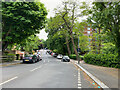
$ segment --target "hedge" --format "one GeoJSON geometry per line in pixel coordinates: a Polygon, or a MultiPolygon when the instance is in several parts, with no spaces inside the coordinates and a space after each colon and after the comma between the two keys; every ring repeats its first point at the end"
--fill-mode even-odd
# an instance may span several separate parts
{"type": "Polygon", "coordinates": [[[86,63],[96,65],[108,67],[119,68],[120,68],[119,63],[117,57],[117,55],[111,54],[85,54],[84,56],[84,60],[86,63]]]}
{"type": "MultiPolygon", "coordinates": [[[[71,54],[69,57],[72,59],[76,60],[76,55],[75,54],[71,54]]],[[[79,55],[81,56],[80,57],[83,61],[84,56],[79,55]]]]}

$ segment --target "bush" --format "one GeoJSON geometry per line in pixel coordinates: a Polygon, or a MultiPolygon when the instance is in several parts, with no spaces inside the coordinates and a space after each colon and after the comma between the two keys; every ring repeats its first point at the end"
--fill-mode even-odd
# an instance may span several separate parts
{"type": "Polygon", "coordinates": [[[96,65],[108,67],[119,68],[120,68],[119,65],[117,57],[117,55],[111,54],[94,54],[88,53],[90,54],[85,54],[84,56],[84,60],[86,63],[96,65]]]}
{"type": "MultiPolygon", "coordinates": [[[[71,54],[69,57],[72,59],[76,60],[76,55],[75,54],[71,54]]],[[[84,58],[85,57],[80,55],[80,57],[83,61],[84,58]]]]}
{"type": "Polygon", "coordinates": [[[76,55],[75,54],[71,54],[69,57],[71,58],[69,59],[73,59],[76,60],[76,55]]]}

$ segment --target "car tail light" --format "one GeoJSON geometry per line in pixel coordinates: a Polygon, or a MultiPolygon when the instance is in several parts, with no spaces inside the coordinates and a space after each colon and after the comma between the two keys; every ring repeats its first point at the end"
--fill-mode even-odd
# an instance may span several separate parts
{"type": "Polygon", "coordinates": [[[29,59],[32,59],[32,57],[29,57],[29,59]]]}

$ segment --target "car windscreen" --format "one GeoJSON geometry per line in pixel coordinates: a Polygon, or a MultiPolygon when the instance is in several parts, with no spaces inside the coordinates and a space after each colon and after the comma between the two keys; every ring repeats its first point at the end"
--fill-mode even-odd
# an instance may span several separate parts
{"type": "Polygon", "coordinates": [[[68,59],[70,58],[67,56],[62,57],[68,59]]]}

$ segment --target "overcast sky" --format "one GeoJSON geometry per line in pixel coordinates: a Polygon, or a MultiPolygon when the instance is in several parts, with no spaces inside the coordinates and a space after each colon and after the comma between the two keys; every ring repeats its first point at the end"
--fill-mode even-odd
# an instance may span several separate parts
{"type": "MultiPolygon", "coordinates": [[[[62,0],[40,0],[40,2],[42,2],[45,6],[48,11],[48,13],[47,17],[50,18],[48,17],[53,17],[54,15],[54,10],[53,12],[54,8],[55,8],[59,5],[61,4],[62,0]]],[[[44,29],[39,32],[41,33],[36,35],[39,36],[40,39],[42,39],[46,40],[47,38],[47,34],[44,29]]]]}
{"type": "MultiPolygon", "coordinates": [[[[47,18],[52,17],[54,17],[54,8],[55,8],[60,5],[61,5],[62,1],[65,1],[63,0],[40,0],[40,2],[42,2],[45,6],[48,12],[47,18]]],[[[47,34],[44,29],[42,30],[41,30],[39,34],[36,35],[39,36],[40,39],[42,39],[46,40],[47,38],[47,34]]],[[[84,2],[88,1],[86,2],[91,2],[93,0],[80,0],[80,2],[86,1],[84,2]]],[[[83,19],[84,19],[84,18],[83,17],[83,19]]]]}

